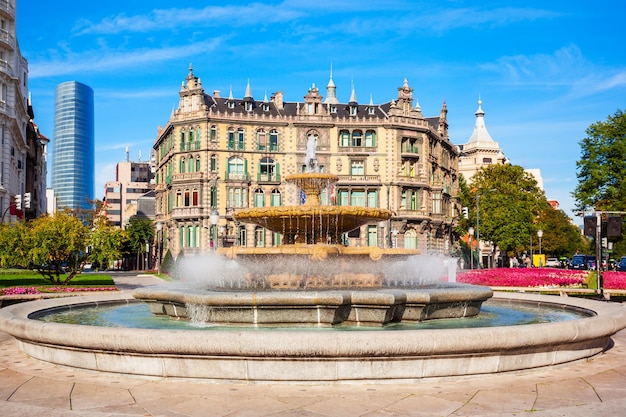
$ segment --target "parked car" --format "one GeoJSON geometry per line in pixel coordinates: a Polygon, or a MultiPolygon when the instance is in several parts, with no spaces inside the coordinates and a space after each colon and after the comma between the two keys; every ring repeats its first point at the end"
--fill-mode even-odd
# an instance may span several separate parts
{"type": "Polygon", "coordinates": [[[587,256],[578,254],[573,256],[571,261],[569,265],[570,269],[578,269],[583,270],[587,269],[587,256]]]}
{"type": "Polygon", "coordinates": [[[555,257],[550,257],[546,259],[545,267],[559,268],[561,265],[560,261],[555,257]]]}
{"type": "Polygon", "coordinates": [[[597,263],[596,256],[587,256],[587,262],[586,260],[587,265],[587,269],[592,270],[596,269],[597,265],[597,263]]]}
{"type": "Polygon", "coordinates": [[[617,270],[620,271],[626,271],[626,256],[622,256],[617,264],[617,270]]]}

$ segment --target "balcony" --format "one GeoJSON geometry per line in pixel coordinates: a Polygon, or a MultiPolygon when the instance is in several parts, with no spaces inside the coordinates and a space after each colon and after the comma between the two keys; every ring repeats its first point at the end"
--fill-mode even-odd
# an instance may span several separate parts
{"type": "Polygon", "coordinates": [[[338,182],[343,184],[348,183],[353,184],[376,185],[380,185],[380,175],[338,175],[338,182]]]}
{"type": "Polygon", "coordinates": [[[239,173],[227,172],[226,176],[226,180],[233,181],[240,181],[245,182],[249,181],[249,177],[248,173],[239,173]]]}
{"type": "Polygon", "coordinates": [[[393,219],[404,219],[414,221],[419,221],[429,219],[429,213],[425,210],[416,210],[402,209],[398,209],[393,219]]]}
{"type": "Polygon", "coordinates": [[[281,182],[281,178],[280,173],[259,173],[257,176],[257,182],[262,183],[267,183],[278,184],[281,182]]]}
{"type": "Polygon", "coordinates": [[[10,1],[6,0],[0,0],[0,12],[4,13],[5,14],[14,19],[15,19],[16,15],[16,11],[14,6],[10,1]]]}
{"type": "Polygon", "coordinates": [[[396,184],[402,186],[409,186],[427,188],[429,187],[428,181],[426,176],[422,175],[418,176],[398,176],[396,180],[396,184]]]}
{"type": "Polygon", "coordinates": [[[205,212],[204,207],[197,206],[193,207],[177,207],[171,210],[171,217],[174,219],[182,219],[199,218],[204,216],[205,212]]]}
{"type": "Polygon", "coordinates": [[[186,182],[199,181],[203,179],[204,177],[204,172],[189,172],[187,173],[181,173],[173,174],[173,181],[178,183],[179,182],[186,182]]]}
{"type": "Polygon", "coordinates": [[[341,153],[360,154],[369,154],[378,150],[376,146],[339,146],[337,150],[341,153]]]}

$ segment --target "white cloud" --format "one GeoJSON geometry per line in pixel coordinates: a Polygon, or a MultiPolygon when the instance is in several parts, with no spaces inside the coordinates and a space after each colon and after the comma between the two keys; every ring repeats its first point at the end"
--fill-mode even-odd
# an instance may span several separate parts
{"type": "Polygon", "coordinates": [[[139,65],[155,64],[161,62],[174,60],[210,52],[215,49],[224,41],[221,37],[205,41],[181,46],[160,47],[130,51],[102,50],[81,53],[69,52],[65,55],[48,61],[31,62],[29,74],[31,79],[81,73],[115,71],[139,65]]]}

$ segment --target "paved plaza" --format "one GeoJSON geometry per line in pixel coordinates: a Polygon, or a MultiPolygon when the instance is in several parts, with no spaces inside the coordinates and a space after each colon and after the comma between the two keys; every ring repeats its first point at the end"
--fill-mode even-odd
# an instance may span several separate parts
{"type": "MultiPolygon", "coordinates": [[[[307,417],[350,416],[384,417],[397,416],[540,416],[544,417],[569,416],[626,416],[626,329],[613,336],[614,346],[607,352],[586,360],[550,368],[515,373],[425,381],[408,384],[351,384],[329,385],[269,384],[219,384],[196,381],[109,375],[57,366],[26,357],[16,348],[15,341],[8,334],[0,332],[0,416],[56,417],[65,416],[87,417],[156,416],[186,417],[191,416],[303,416],[307,417]]],[[[152,285],[157,279],[149,276],[115,278],[120,289],[129,290],[139,285],[152,285]]]]}

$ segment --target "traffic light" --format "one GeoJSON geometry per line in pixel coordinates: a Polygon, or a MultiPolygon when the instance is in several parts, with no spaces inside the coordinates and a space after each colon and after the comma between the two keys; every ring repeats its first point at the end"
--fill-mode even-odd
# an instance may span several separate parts
{"type": "Polygon", "coordinates": [[[15,198],[15,205],[16,209],[21,210],[22,206],[22,198],[21,194],[17,194],[19,195],[15,195],[14,200],[15,198]]]}
{"type": "Polygon", "coordinates": [[[595,216],[585,216],[584,219],[584,235],[590,237],[595,237],[596,235],[596,231],[597,221],[595,216]]]}
{"type": "Polygon", "coordinates": [[[24,194],[24,206],[26,209],[30,209],[31,207],[31,193],[29,192],[24,194]]]}
{"type": "Polygon", "coordinates": [[[463,218],[466,219],[470,218],[469,217],[469,214],[468,207],[462,207],[463,218]]]}
{"type": "Polygon", "coordinates": [[[607,219],[607,226],[606,233],[607,237],[621,237],[622,231],[622,220],[621,216],[609,216],[607,219]]]}

